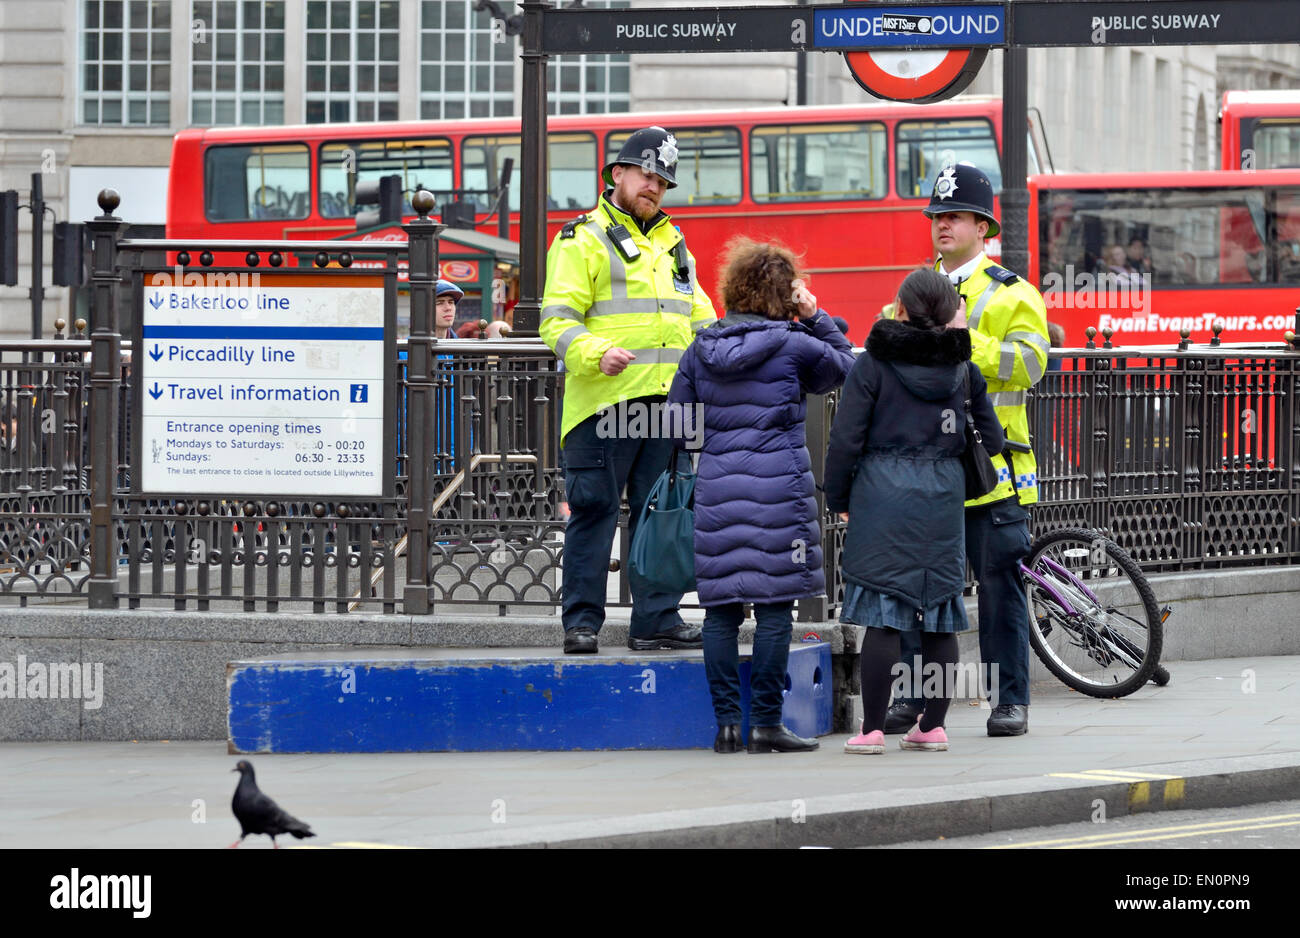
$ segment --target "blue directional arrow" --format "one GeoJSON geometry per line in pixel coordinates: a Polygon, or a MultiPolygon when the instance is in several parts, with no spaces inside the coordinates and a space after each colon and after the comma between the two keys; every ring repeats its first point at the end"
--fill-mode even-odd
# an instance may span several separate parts
{"type": "Polygon", "coordinates": [[[155,361],[160,360],[163,355],[163,353],[159,346],[155,343],[154,349],[150,353],[151,358],[155,361]]]}
{"type": "Polygon", "coordinates": [[[163,390],[155,380],[153,388],[148,390],[150,394],[156,401],[163,394],[163,390]]]}
{"type": "Polygon", "coordinates": [[[156,309],[162,305],[164,301],[163,297],[160,294],[156,293],[149,299],[150,304],[156,309]]]}

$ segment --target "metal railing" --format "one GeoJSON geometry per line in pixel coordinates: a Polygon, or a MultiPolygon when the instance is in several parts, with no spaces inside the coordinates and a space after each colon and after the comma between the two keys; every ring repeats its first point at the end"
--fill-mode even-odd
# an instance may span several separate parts
{"type": "MultiPolygon", "coordinates": [[[[133,477],[134,385],[129,344],[117,331],[118,296],[140,297],[145,251],[200,249],[203,245],[120,241],[121,222],[108,215],[90,223],[95,239],[95,332],[49,340],[6,343],[0,355],[0,596],[28,600],[88,602],[92,607],[170,605],[178,609],[428,612],[442,605],[482,612],[559,607],[564,532],[562,467],[558,445],[563,377],[551,352],[538,340],[435,340],[431,333],[437,228],[426,221],[406,225],[410,245],[386,245],[386,303],[395,300],[397,258],[410,252],[412,339],[394,344],[387,399],[391,401],[383,497],[148,496],[133,477]]],[[[1300,563],[1300,416],[1296,408],[1300,354],[1280,345],[1272,348],[1053,349],[1050,371],[1030,394],[1030,423],[1038,464],[1041,502],[1032,515],[1036,533],[1067,525],[1105,529],[1150,572],[1300,563]]],[[[839,567],[846,525],[822,512],[827,596],[799,602],[801,620],[834,617],[844,594],[839,567]]],[[[809,402],[808,443],[819,480],[837,395],[809,402]]],[[[620,603],[628,603],[626,516],[614,560],[620,603]]],[[[311,249],[338,260],[351,245],[311,241],[311,249]]],[[[237,246],[254,253],[287,250],[284,242],[237,246]]]]}

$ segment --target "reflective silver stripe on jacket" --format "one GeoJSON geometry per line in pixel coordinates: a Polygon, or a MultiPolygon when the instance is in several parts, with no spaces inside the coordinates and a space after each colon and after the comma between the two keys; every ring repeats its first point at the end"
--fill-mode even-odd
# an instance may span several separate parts
{"type": "Polygon", "coordinates": [[[973,310],[968,310],[967,320],[969,329],[973,330],[977,328],[984,309],[992,296],[1002,284],[996,280],[992,280],[989,285],[985,288],[977,299],[973,310]]]}
{"type": "Polygon", "coordinates": [[[681,360],[684,350],[679,348],[671,347],[656,347],[641,349],[629,349],[637,358],[628,366],[658,364],[677,364],[681,360]]]}
{"type": "Polygon", "coordinates": [[[693,310],[690,302],[671,298],[649,298],[626,298],[595,301],[588,312],[588,316],[597,316],[631,314],[652,314],[659,313],[685,315],[689,316],[693,310]]]}
{"type": "Polygon", "coordinates": [[[588,223],[588,227],[605,248],[610,259],[610,280],[611,296],[612,300],[627,299],[627,271],[622,255],[615,246],[597,220],[593,218],[588,223]]]}
{"type": "Polygon", "coordinates": [[[543,320],[554,318],[562,318],[572,320],[580,323],[584,321],[585,317],[583,313],[569,306],[561,304],[555,304],[543,308],[541,318],[543,320]]]}
{"type": "MultiPolygon", "coordinates": [[[[1050,344],[1047,339],[1037,333],[1020,331],[1008,333],[1005,337],[1006,341],[1026,343],[1041,349],[1045,356],[1049,354],[1050,344]]],[[[1043,367],[1031,348],[1023,346],[1019,350],[1032,385],[1036,383],[1043,377],[1043,367]]]]}
{"type": "Polygon", "coordinates": [[[692,333],[699,333],[713,325],[718,320],[714,319],[705,319],[697,320],[692,322],[692,333]]]}
{"type": "Polygon", "coordinates": [[[589,334],[589,330],[583,325],[575,325],[560,335],[556,342],[555,349],[555,355],[562,363],[565,359],[567,354],[567,350],[573,340],[581,334],[589,334]]]}
{"type": "Polygon", "coordinates": [[[988,397],[993,406],[998,407],[1023,406],[1026,402],[1027,396],[1024,391],[1013,391],[1011,392],[989,392],[988,397]]]}

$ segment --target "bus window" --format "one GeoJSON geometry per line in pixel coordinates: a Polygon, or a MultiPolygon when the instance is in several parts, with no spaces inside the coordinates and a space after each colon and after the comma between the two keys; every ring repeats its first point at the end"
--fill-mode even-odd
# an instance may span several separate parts
{"type": "Polygon", "coordinates": [[[887,150],[885,126],[881,123],[758,127],[751,133],[751,192],[755,201],[831,201],[881,199],[887,194],[887,150]]]}
{"type": "MultiPolygon", "coordinates": [[[[548,210],[579,211],[592,207],[598,193],[595,136],[589,133],[548,133],[548,168],[549,182],[547,196],[548,210]]],[[[521,202],[521,148],[519,135],[469,136],[464,141],[462,153],[464,189],[488,190],[497,188],[505,158],[512,158],[515,163],[510,185],[510,211],[519,212],[521,202]]],[[[476,202],[482,212],[491,211],[492,199],[485,193],[465,197],[476,202]]]]}
{"type": "Polygon", "coordinates": [[[244,221],[262,219],[300,219],[308,216],[310,183],[309,154],[306,145],[277,145],[223,146],[209,148],[205,155],[205,212],[209,221],[244,221]]]}
{"type": "Polygon", "coordinates": [[[354,198],[356,182],[397,174],[402,177],[403,215],[413,214],[409,199],[418,185],[435,192],[446,192],[453,188],[452,150],[450,142],[445,139],[404,140],[337,142],[323,145],[320,154],[319,208],[321,216],[327,218],[342,218],[354,215],[357,209],[354,198]]]}
{"type": "Polygon", "coordinates": [[[1254,169],[1300,167],[1300,123],[1292,119],[1257,119],[1255,123],[1252,143],[1255,154],[1254,169]]]}
{"type": "Polygon", "coordinates": [[[1078,273],[1125,275],[1125,251],[1138,243],[1149,260],[1152,285],[1173,286],[1294,282],[1300,279],[1300,190],[1235,187],[1214,189],[1041,190],[1039,198],[1040,238],[1045,247],[1040,276],[1046,289],[1048,274],[1064,275],[1064,283],[1077,283],[1078,273]],[[1266,245],[1275,244],[1271,258],[1266,245]]]}
{"type": "MultiPolygon", "coordinates": [[[[679,153],[676,174],[677,187],[666,191],[661,205],[665,210],[683,206],[732,204],[740,201],[742,188],[740,131],[733,128],[689,129],[673,132],[679,153]]],[[[633,131],[620,131],[609,134],[606,141],[606,164],[615,158],[633,131]]]]}
{"type": "Polygon", "coordinates": [[[929,199],[935,178],[944,165],[951,161],[972,163],[988,174],[995,196],[1001,191],[1001,169],[992,124],[985,119],[952,119],[928,121],[902,121],[896,127],[897,192],[901,198],[929,199]]]}

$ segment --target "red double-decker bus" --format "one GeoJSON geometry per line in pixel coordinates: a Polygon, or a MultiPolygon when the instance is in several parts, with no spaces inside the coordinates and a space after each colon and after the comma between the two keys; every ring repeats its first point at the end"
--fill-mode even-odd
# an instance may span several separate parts
{"type": "Polygon", "coordinates": [[[1300,167],[1300,90],[1266,90],[1262,91],[1229,91],[1224,94],[1220,115],[1221,131],[1221,168],[1225,170],[1259,170],[1300,167]]]}
{"type": "Polygon", "coordinates": [[[1220,171],[1173,173],[1058,174],[1033,177],[1029,180],[1031,223],[1031,279],[1040,286],[1048,307],[1048,319],[1064,326],[1067,346],[1083,345],[1087,326],[1112,329],[1114,345],[1176,344],[1185,328],[1194,342],[1209,342],[1215,322],[1223,322],[1221,342],[1279,342],[1285,330],[1294,329],[1296,308],[1300,303],[1300,170],[1265,170],[1256,172],[1220,171]]]}
{"type": "MultiPolygon", "coordinates": [[[[825,308],[848,319],[859,342],[906,272],[932,255],[928,226],[919,210],[927,204],[934,176],[945,163],[965,159],[985,169],[1000,192],[1001,101],[992,97],[919,106],[898,104],[746,110],[563,116],[549,118],[548,240],[569,220],[594,207],[600,189],[599,170],[637,128],[656,123],[674,132],[679,152],[678,187],[668,192],[662,205],[682,228],[710,292],[716,287],[719,253],[732,235],[779,239],[804,256],[813,290],[825,308]]],[[[404,216],[412,215],[409,199],[418,186],[433,191],[443,203],[456,193],[475,208],[475,226],[485,234],[498,233],[491,195],[507,158],[521,166],[519,120],[482,120],[192,129],[175,137],[169,183],[167,233],[172,238],[268,239],[339,238],[357,232],[357,183],[400,174],[404,216]]],[[[519,239],[518,183],[510,187],[509,238],[519,239]]],[[[1031,138],[1030,171],[1040,169],[1031,138]]],[[[995,239],[989,253],[1001,253],[995,239]]]]}

